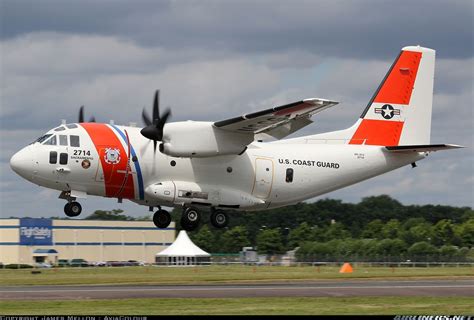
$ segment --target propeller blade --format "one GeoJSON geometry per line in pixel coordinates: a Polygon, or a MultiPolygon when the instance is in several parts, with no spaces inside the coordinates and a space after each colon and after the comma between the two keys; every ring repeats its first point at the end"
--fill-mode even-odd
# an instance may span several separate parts
{"type": "MultiPolygon", "coordinates": [[[[83,123],[85,122],[84,117],[84,107],[83,104],[80,108],[79,112],[79,116],[78,123],[83,123]]],[[[94,116],[91,116],[88,122],[96,122],[96,120],[94,116]]]]}
{"type": "Polygon", "coordinates": [[[144,107],[142,114],[142,119],[146,126],[148,126],[152,125],[153,122],[150,119],[144,107]]]}
{"type": "Polygon", "coordinates": [[[79,112],[79,120],[78,118],[79,121],[77,122],[82,123],[84,122],[84,106],[81,106],[79,112]]]}
{"type": "Polygon", "coordinates": [[[159,121],[160,117],[159,112],[159,90],[156,90],[154,99],[153,110],[153,123],[155,123],[155,121],[159,121]]]}
{"type": "Polygon", "coordinates": [[[144,107],[142,114],[142,119],[146,126],[140,131],[142,135],[148,139],[152,140],[154,144],[154,153],[156,153],[157,145],[158,141],[162,141],[163,137],[163,133],[164,127],[168,119],[171,115],[171,111],[170,108],[167,108],[162,116],[160,116],[159,109],[159,98],[160,90],[156,90],[153,103],[153,107],[152,114],[153,116],[151,120],[144,107]]]}
{"type": "Polygon", "coordinates": [[[171,109],[169,108],[168,107],[165,111],[165,112],[161,117],[159,121],[159,123],[161,127],[161,131],[163,131],[163,128],[169,117],[170,115],[171,117],[171,109]]]}

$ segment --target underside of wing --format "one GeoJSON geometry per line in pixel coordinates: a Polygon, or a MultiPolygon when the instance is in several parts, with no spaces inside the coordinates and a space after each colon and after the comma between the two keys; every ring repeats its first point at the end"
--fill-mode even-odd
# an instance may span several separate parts
{"type": "Polygon", "coordinates": [[[276,107],[230,119],[220,121],[213,123],[216,128],[228,131],[232,131],[238,133],[250,133],[257,134],[264,133],[280,139],[302,128],[311,123],[310,117],[315,114],[339,103],[337,102],[323,99],[311,98],[285,105],[276,107]]]}

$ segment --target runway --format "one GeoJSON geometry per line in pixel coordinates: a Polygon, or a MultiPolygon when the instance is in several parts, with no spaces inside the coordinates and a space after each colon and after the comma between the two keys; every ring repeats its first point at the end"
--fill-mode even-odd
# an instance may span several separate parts
{"type": "Polygon", "coordinates": [[[4,300],[52,300],[107,299],[146,298],[233,298],[256,297],[344,297],[367,296],[474,296],[474,280],[392,280],[388,281],[374,280],[363,280],[359,281],[331,281],[252,284],[183,285],[87,285],[65,286],[24,286],[0,287],[0,298],[4,300]]]}

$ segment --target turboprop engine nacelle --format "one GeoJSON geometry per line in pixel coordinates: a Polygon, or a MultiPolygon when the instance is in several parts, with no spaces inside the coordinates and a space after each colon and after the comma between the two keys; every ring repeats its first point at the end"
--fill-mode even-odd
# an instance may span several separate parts
{"type": "Polygon", "coordinates": [[[162,153],[175,157],[209,157],[223,155],[239,154],[245,150],[246,146],[254,140],[254,135],[252,132],[239,134],[221,129],[215,127],[212,122],[204,122],[186,121],[166,124],[160,149],[162,153]]]}
{"type": "Polygon", "coordinates": [[[255,208],[264,205],[265,201],[242,191],[210,185],[203,185],[192,182],[174,181],[166,181],[153,184],[146,188],[145,193],[150,198],[150,202],[156,201],[161,202],[165,202],[171,205],[179,205],[190,204],[229,208],[255,208]]]}

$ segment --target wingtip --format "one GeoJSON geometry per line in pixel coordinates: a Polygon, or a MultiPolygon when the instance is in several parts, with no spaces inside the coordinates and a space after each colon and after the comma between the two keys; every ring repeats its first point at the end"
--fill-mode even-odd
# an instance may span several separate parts
{"type": "Polygon", "coordinates": [[[326,99],[316,98],[309,98],[301,100],[306,103],[309,103],[314,105],[319,104],[323,104],[325,103],[335,105],[340,103],[337,101],[330,100],[326,99]]]}
{"type": "Polygon", "coordinates": [[[452,148],[466,148],[466,146],[459,145],[453,144],[445,144],[447,147],[452,148]]]}

